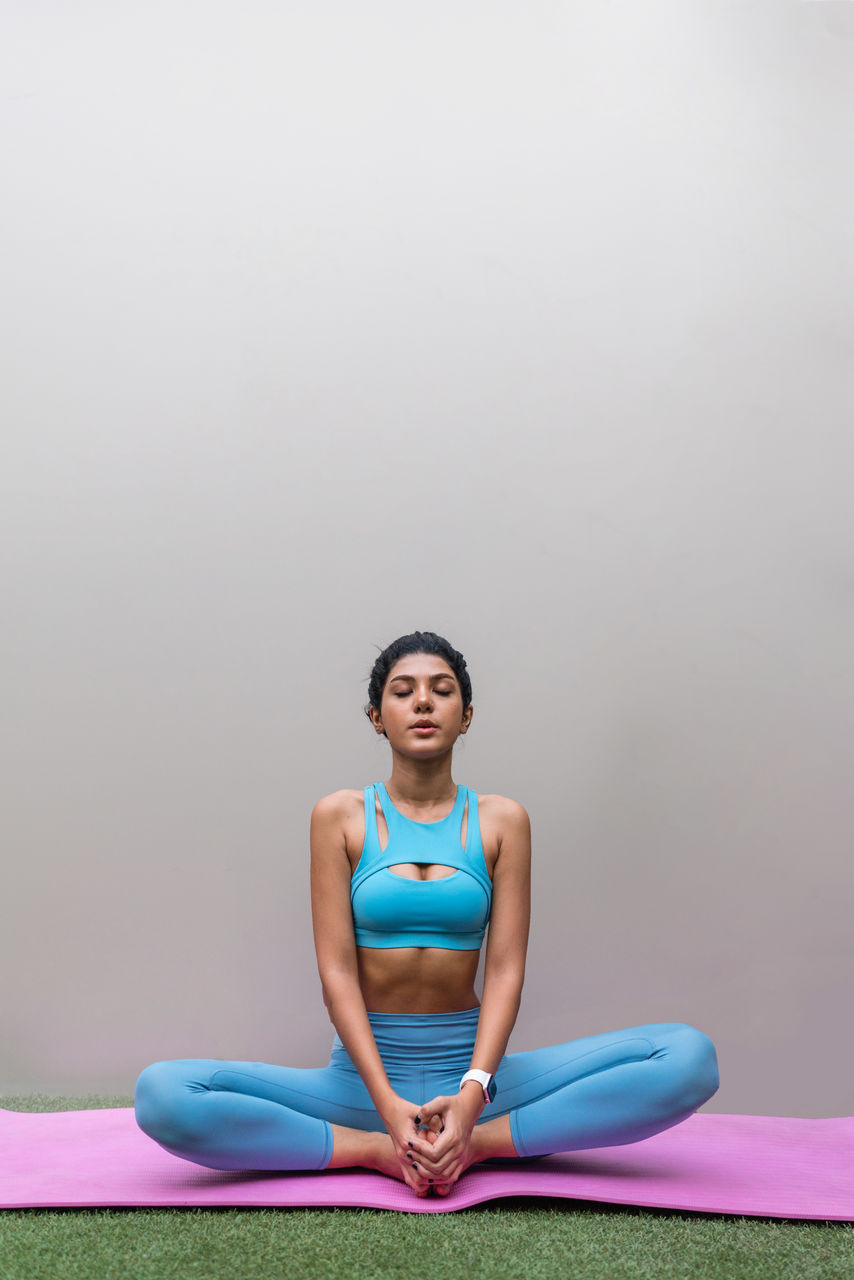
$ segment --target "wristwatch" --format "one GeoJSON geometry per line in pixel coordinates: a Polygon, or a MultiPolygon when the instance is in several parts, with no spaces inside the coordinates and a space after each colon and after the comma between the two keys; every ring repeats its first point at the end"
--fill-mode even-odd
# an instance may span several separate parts
{"type": "Polygon", "coordinates": [[[479,1083],[482,1087],[485,1105],[493,1101],[496,1095],[497,1090],[495,1078],[487,1072],[477,1069],[470,1069],[461,1078],[459,1086],[461,1090],[466,1081],[473,1080],[479,1083]]]}

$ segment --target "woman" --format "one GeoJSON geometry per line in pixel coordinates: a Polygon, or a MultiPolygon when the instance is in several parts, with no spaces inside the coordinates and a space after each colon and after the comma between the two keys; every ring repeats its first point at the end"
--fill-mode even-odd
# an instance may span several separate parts
{"type": "Polygon", "coordinates": [[[307,1069],[223,1060],[164,1061],[145,1068],[136,1086],[136,1117],[142,1129],[170,1152],[210,1168],[293,1170],[363,1166],[402,1179],[419,1195],[446,1194],[468,1166],[483,1159],[524,1157],[635,1142],[683,1121],[717,1091],[716,1049],[706,1035],[683,1023],[646,1024],[528,1052],[504,1053],[520,1006],[529,922],[531,825],[524,807],[500,795],[479,795],[451,780],[452,747],[472,722],[471,684],[463,656],[433,632],[417,632],[394,641],[377,659],[370,679],[368,717],[392,749],[390,780],[327,795],[315,805],[311,820],[311,884],[315,945],[324,1001],[336,1032],[328,1067],[307,1069]],[[473,987],[487,922],[489,926],[481,1002],[473,987]]]}

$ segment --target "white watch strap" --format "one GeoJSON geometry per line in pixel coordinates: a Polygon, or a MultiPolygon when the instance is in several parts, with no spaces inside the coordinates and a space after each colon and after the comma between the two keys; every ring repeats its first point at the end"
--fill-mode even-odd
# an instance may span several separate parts
{"type": "Polygon", "coordinates": [[[480,1084],[485,1100],[489,1101],[487,1091],[487,1087],[492,1077],[488,1072],[478,1069],[470,1069],[461,1077],[459,1088],[461,1089],[466,1081],[473,1080],[480,1084]]]}

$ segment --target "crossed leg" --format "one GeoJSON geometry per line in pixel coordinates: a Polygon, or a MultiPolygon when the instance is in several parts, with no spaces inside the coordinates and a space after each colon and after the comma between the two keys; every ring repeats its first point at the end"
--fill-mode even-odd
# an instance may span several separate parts
{"type": "MultiPolygon", "coordinates": [[[[718,1086],[717,1059],[711,1039],[685,1023],[660,1023],[628,1028],[505,1056],[496,1073],[498,1093],[492,1115],[482,1115],[471,1138],[471,1163],[495,1157],[523,1157],[636,1142],[681,1122],[712,1096],[718,1086]]],[[[219,1169],[319,1169],[359,1165],[402,1177],[391,1142],[359,1078],[331,1067],[306,1069],[216,1059],[155,1063],[139,1076],[135,1102],[138,1125],[168,1151],[196,1163],[219,1169]]],[[[435,1092],[454,1092],[453,1084],[435,1092]]]]}

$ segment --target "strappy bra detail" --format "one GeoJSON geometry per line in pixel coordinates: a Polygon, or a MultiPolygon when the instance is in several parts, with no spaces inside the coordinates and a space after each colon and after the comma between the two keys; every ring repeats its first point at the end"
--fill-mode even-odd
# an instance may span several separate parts
{"type": "Polygon", "coordinates": [[[371,948],[426,946],[457,950],[480,950],[491,909],[492,885],[483,855],[476,792],[459,785],[453,810],[438,822],[423,823],[405,817],[394,807],[382,781],[364,787],[366,833],[362,854],[351,879],[350,892],[356,943],[371,948]],[[388,869],[402,863],[438,864],[455,869],[451,873],[432,880],[409,879],[388,869]],[[380,851],[376,809],[378,794],[390,836],[385,849],[380,851]],[[468,820],[465,849],[461,842],[462,817],[468,799],[468,820]]]}

